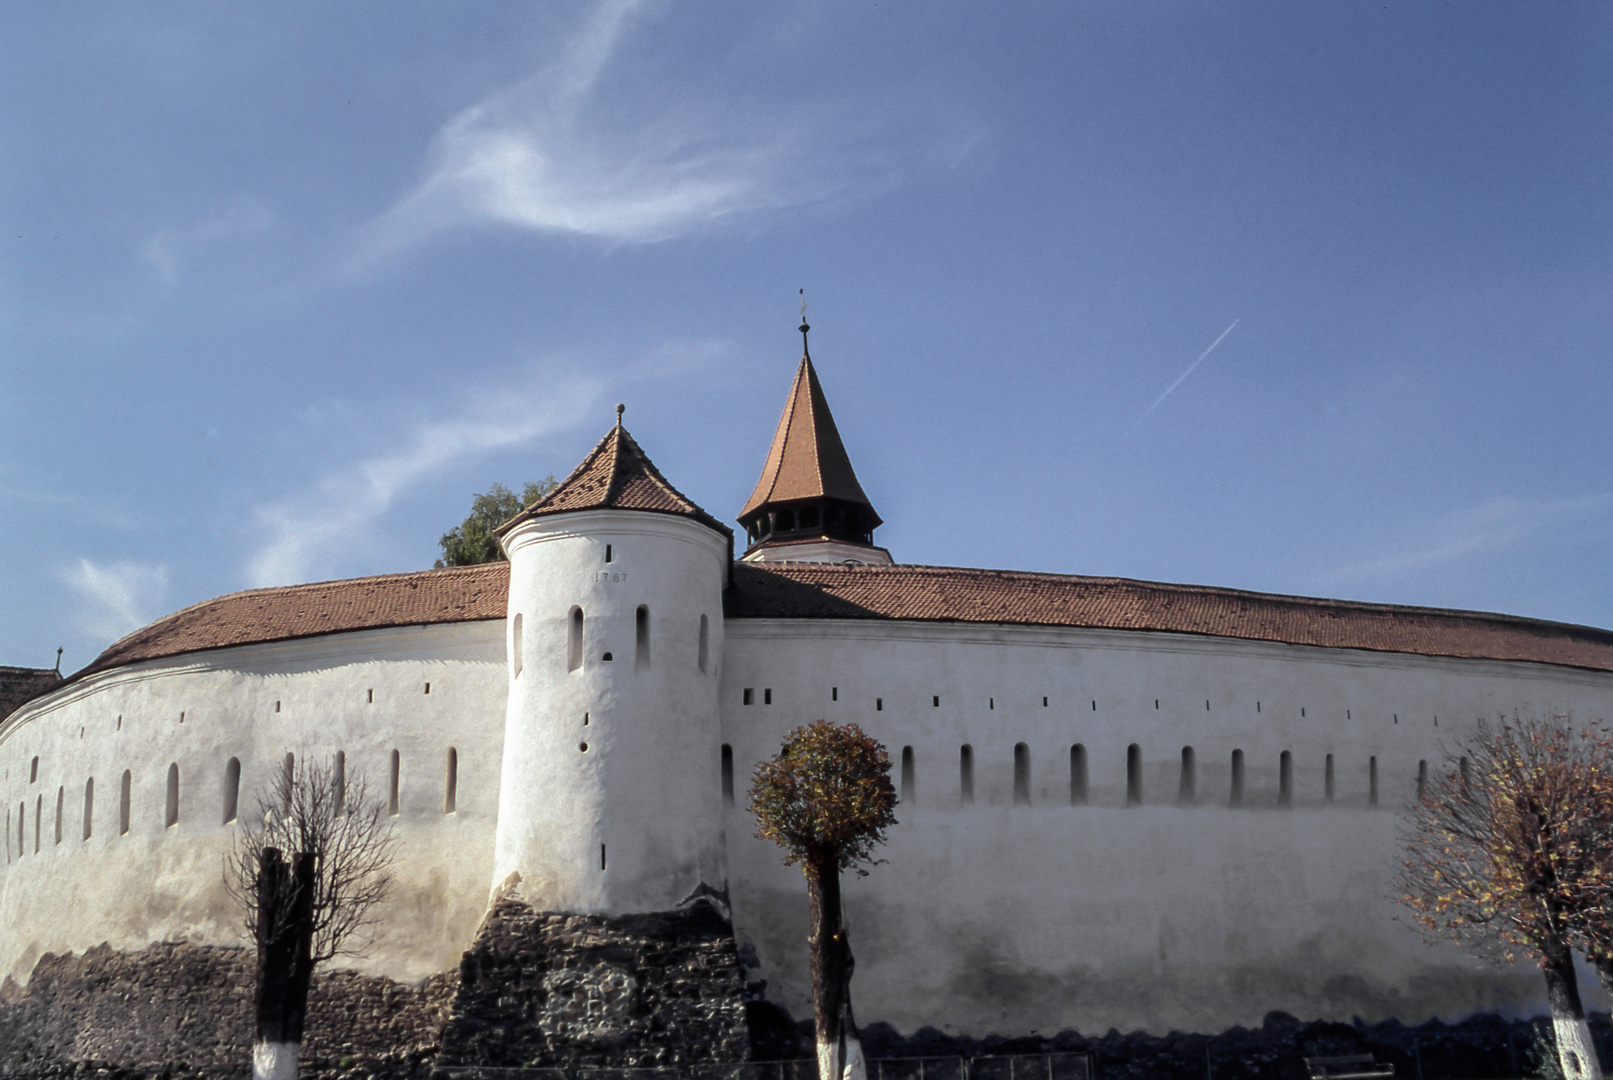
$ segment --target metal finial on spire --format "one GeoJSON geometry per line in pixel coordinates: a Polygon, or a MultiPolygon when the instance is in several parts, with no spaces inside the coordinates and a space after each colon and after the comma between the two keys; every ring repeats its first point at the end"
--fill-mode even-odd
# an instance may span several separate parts
{"type": "Polygon", "coordinates": [[[622,425],[622,417],[625,411],[625,404],[619,403],[616,405],[617,423],[618,428],[622,425]]]}
{"type": "Polygon", "coordinates": [[[809,353],[807,345],[807,335],[810,328],[805,316],[806,308],[806,302],[804,298],[804,288],[799,290],[801,297],[800,312],[802,320],[799,329],[803,336],[803,355],[808,357],[809,353]]]}

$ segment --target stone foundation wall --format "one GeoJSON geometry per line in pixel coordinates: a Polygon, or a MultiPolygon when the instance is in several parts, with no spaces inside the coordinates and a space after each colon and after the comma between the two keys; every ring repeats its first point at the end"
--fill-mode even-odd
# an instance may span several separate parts
{"type": "MultiPolygon", "coordinates": [[[[25,988],[7,980],[0,988],[0,1074],[61,1074],[101,1066],[147,1074],[165,1069],[219,1076],[249,1073],[255,967],[251,953],[242,949],[202,947],[169,943],[126,954],[103,945],[79,955],[43,956],[25,988]]],[[[342,970],[317,971],[312,985],[303,1060],[312,1072],[366,1066],[389,1075],[425,1075],[436,1055],[458,980],[457,973],[438,974],[416,987],[342,970]]]]}
{"type": "Polygon", "coordinates": [[[655,1066],[745,1061],[749,1056],[743,977],[729,921],[703,901],[681,911],[612,917],[538,912],[508,897],[496,904],[462,963],[452,1019],[444,1033],[439,1063],[444,1066],[655,1066]]]}

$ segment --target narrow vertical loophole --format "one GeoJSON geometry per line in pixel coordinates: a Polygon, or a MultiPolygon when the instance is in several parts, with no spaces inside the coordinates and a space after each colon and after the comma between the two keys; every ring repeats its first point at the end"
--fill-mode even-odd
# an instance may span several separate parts
{"type": "Polygon", "coordinates": [[[613,560],[613,548],[612,544],[607,543],[605,547],[605,555],[604,559],[605,563],[611,563],[613,560]]]}
{"type": "Polygon", "coordinates": [[[1078,743],[1071,746],[1069,753],[1069,801],[1072,806],[1085,805],[1088,801],[1088,770],[1086,749],[1083,744],[1078,743]]]}
{"type": "Polygon", "coordinates": [[[337,816],[342,816],[346,814],[347,810],[345,799],[346,785],[345,752],[337,751],[334,757],[333,774],[333,784],[334,808],[337,816]]]}
{"type": "Polygon", "coordinates": [[[457,809],[457,749],[451,746],[446,750],[445,776],[444,813],[449,814],[455,813],[457,809]]]}
{"type": "Polygon", "coordinates": [[[1286,807],[1292,805],[1293,797],[1293,775],[1292,755],[1290,751],[1285,750],[1280,753],[1279,766],[1279,782],[1278,805],[1286,807]]]}
{"type": "Polygon", "coordinates": [[[635,670],[648,670],[651,665],[650,613],[647,605],[639,605],[636,610],[635,619],[635,670]]]}
{"type": "Polygon", "coordinates": [[[1135,743],[1128,745],[1126,761],[1126,802],[1128,806],[1140,805],[1142,801],[1142,768],[1140,746],[1135,743]]]}
{"type": "Polygon", "coordinates": [[[1013,801],[1015,806],[1028,806],[1031,802],[1030,752],[1027,744],[1022,742],[1014,746],[1014,775],[1013,801]]]}
{"type": "Polygon", "coordinates": [[[570,610],[568,621],[568,632],[567,671],[576,671],[582,666],[584,630],[584,616],[581,607],[573,606],[570,610]]]}
{"type": "Polygon", "coordinates": [[[511,665],[511,677],[515,678],[521,675],[523,668],[523,613],[517,612],[512,620],[512,627],[510,647],[511,665]]]}
{"type": "Polygon", "coordinates": [[[733,754],[731,744],[721,744],[721,793],[724,807],[730,807],[734,806],[734,777],[733,754]]]}
{"type": "Polygon", "coordinates": [[[1324,798],[1330,804],[1335,801],[1335,778],[1334,755],[1330,753],[1325,756],[1324,777],[1324,798]]]}
{"type": "Polygon", "coordinates": [[[1426,760],[1419,760],[1418,767],[1416,787],[1416,798],[1420,804],[1425,798],[1427,786],[1428,766],[1426,760]]]}
{"type": "Polygon", "coordinates": [[[280,788],[282,812],[290,813],[292,805],[295,779],[295,753],[289,752],[284,755],[280,788]]]}
{"type": "Polygon", "coordinates": [[[606,870],[607,861],[606,844],[601,844],[600,849],[600,863],[601,871],[606,870]]]}
{"type": "Polygon", "coordinates": [[[167,772],[165,810],[165,828],[171,828],[177,824],[179,816],[179,772],[177,763],[171,763],[167,772]]]}
{"type": "Polygon", "coordinates": [[[1244,752],[1240,749],[1234,749],[1231,754],[1231,774],[1229,800],[1229,805],[1236,807],[1242,805],[1244,796],[1245,776],[1245,767],[1244,752]]]}
{"type": "Polygon", "coordinates": [[[86,780],[85,786],[82,830],[82,839],[87,841],[91,838],[93,829],[94,780],[92,776],[86,780]]]}
{"type": "Polygon", "coordinates": [[[122,775],[120,785],[119,808],[119,835],[126,835],[130,828],[130,814],[132,775],[129,770],[125,770],[122,775]]]}
{"type": "Polygon", "coordinates": [[[399,799],[401,758],[399,750],[395,749],[390,752],[389,761],[388,798],[388,814],[395,817],[399,812],[399,799]]]}
{"type": "Polygon", "coordinates": [[[63,818],[65,795],[65,786],[59,786],[56,804],[54,830],[54,843],[60,846],[63,836],[63,818]]]}
{"type": "Polygon", "coordinates": [[[900,779],[900,801],[906,804],[912,804],[916,798],[916,781],[914,748],[909,745],[903,747],[901,754],[900,779]]]}
{"type": "Polygon", "coordinates": [[[233,757],[227,762],[222,791],[222,824],[229,824],[237,819],[241,768],[239,759],[233,757]]]}
{"type": "Polygon", "coordinates": [[[972,805],[974,801],[974,766],[972,745],[964,744],[960,748],[959,766],[960,770],[960,804],[965,805],[972,805]]]}
{"type": "Polygon", "coordinates": [[[1194,802],[1196,797],[1196,766],[1194,749],[1190,746],[1183,746],[1181,753],[1181,766],[1178,796],[1178,802],[1185,805],[1194,802]]]}
{"type": "Polygon", "coordinates": [[[704,674],[708,672],[709,652],[709,617],[703,613],[700,618],[698,637],[697,666],[700,673],[704,674]]]}
{"type": "Polygon", "coordinates": [[[1375,807],[1379,805],[1379,786],[1378,761],[1376,756],[1370,756],[1369,761],[1369,806],[1375,807]]]}

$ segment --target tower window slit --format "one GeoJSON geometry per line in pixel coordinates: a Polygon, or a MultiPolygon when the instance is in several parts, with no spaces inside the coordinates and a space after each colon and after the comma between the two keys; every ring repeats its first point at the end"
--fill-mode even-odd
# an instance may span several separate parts
{"type": "Polygon", "coordinates": [[[708,672],[709,654],[709,617],[703,613],[700,618],[698,636],[697,666],[700,673],[704,674],[708,672]]]}
{"type": "Polygon", "coordinates": [[[901,754],[900,793],[900,799],[903,803],[912,804],[916,798],[916,781],[914,748],[909,745],[903,747],[901,754]]]}
{"type": "Polygon", "coordinates": [[[30,770],[30,783],[37,782],[39,767],[39,756],[34,756],[31,761],[30,770]]]}
{"type": "Polygon", "coordinates": [[[222,823],[226,825],[236,820],[238,815],[239,787],[241,766],[238,758],[231,757],[227,764],[223,783],[222,804],[222,823]]]}
{"type": "Polygon", "coordinates": [[[119,835],[127,835],[130,828],[130,813],[132,776],[130,770],[125,770],[122,775],[120,784],[119,805],[119,835]]]}
{"type": "Polygon", "coordinates": [[[831,687],[831,701],[838,701],[838,687],[831,687]]]}
{"type": "Polygon", "coordinates": [[[734,803],[734,778],[733,755],[731,744],[721,744],[721,755],[720,759],[721,773],[721,793],[724,807],[732,807],[734,803]]]}
{"type": "Polygon", "coordinates": [[[1015,806],[1029,806],[1031,801],[1030,752],[1027,744],[1022,742],[1016,744],[1014,748],[1013,798],[1015,806]]]}
{"type": "Polygon", "coordinates": [[[939,696],[935,694],[932,698],[932,707],[939,707],[939,696]]]}
{"type": "Polygon", "coordinates": [[[1230,782],[1229,805],[1236,807],[1242,805],[1244,796],[1245,776],[1245,767],[1244,752],[1240,749],[1234,749],[1231,754],[1231,777],[1230,782]]]}
{"type": "Polygon", "coordinates": [[[1128,806],[1140,805],[1142,801],[1142,768],[1140,746],[1134,743],[1128,746],[1126,761],[1126,802],[1128,806]]]}
{"type": "Polygon", "coordinates": [[[605,554],[604,561],[610,564],[613,560],[613,547],[611,544],[607,543],[605,547],[605,554]]]}
{"type": "Polygon", "coordinates": [[[295,753],[287,752],[284,756],[280,781],[280,793],[283,813],[290,813],[292,804],[295,780],[295,753]]]}
{"type": "Polygon", "coordinates": [[[583,654],[584,620],[583,610],[574,605],[570,610],[568,618],[568,630],[567,671],[577,671],[582,665],[583,654]]]}
{"type": "Polygon", "coordinates": [[[882,698],[876,698],[876,711],[882,711],[883,707],[883,702],[882,698]]]}
{"type": "Polygon", "coordinates": [[[34,853],[38,854],[41,847],[41,824],[43,813],[43,796],[41,794],[36,797],[36,811],[34,819],[34,853]]]}
{"type": "Polygon", "coordinates": [[[648,670],[651,665],[650,613],[647,605],[639,605],[636,610],[635,619],[635,670],[648,670]]]}
{"type": "Polygon", "coordinates": [[[754,705],[754,688],[743,688],[742,695],[742,704],[747,706],[754,705]]]}
{"type": "Polygon", "coordinates": [[[1378,761],[1376,756],[1371,756],[1369,760],[1369,806],[1376,807],[1379,803],[1379,788],[1378,761]]]}
{"type": "Polygon", "coordinates": [[[177,763],[171,763],[167,772],[166,785],[165,814],[165,828],[170,828],[177,825],[179,816],[179,772],[177,763]]]}
{"type": "Polygon", "coordinates": [[[1279,766],[1279,782],[1278,805],[1287,807],[1292,805],[1293,791],[1293,775],[1292,754],[1287,749],[1280,753],[1279,766]]]}
{"type": "Polygon", "coordinates": [[[1069,754],[1069,799],[1072,806],[1085,805],[1088,800],[1087,754],[1084,745],[1078,743],[1071,746],[1069,754]]]}
{"type": "Polygon", "coordinates": [[[94,780],[91,776],[86,781],[85,787],[82,829],[82,839],[86,841],[90,839],[92,835],[94,795],[94,780]]]}
{"type": "Polygon", "coordinates": [[[959,764],[960,772],[960,804],[965,805],[972,805],[974,801],[974,766],[972,745],[964,744],[960,748],[959,764]]]}
{"type": "Polygon", "coordinates": [[[401,764],[400,753],[396,748],[390,752],[389,761],[388,800],[388,814],[392,816],[399,815],[400,768],[401,764]]]}
{"type": "Polygon", "coordinates": [[[511,648],[511,670],[512,678],[521,676],[523,668],[523,613],[517,612],[512,619],[511,648]]]}
{"type": "Polygon", "coordinates": [[[772,692],[771,688],[764,688],[763,695],[763,705],[772,705],[772,692]]]}
{"type": "Polygon", "coordinates": [[[1416,798],[1419,803],[1423,801],[1426,795],[1428,771],[1428,765],[1426,760],[1419,760],[1416,785],[1416,798]]]}
{"type": "Polygon", "coordinates": [[[345,800],[346,786],[345,752],[338,750],[334,756],[333,773],[333,798],[335,814],[339,816],[345,815],[347,811],[345,800]]]}
{"type": "Polygon", "coordinates": [[[1192,746],[1183,746],[1181,753],[1181,767],[1179,784],[1178,801],[1182,804],[1191,804],[1196,799],[1196,769],[1195,752],[1192,746]]]}
{"type": "Polygon", "coordinates": [[[1335,799],[1335,778],[1334,755],[1330,753],[1325,756],[1324,783],[1324,798],[1330,805],[1335,799]]]}
{"type": "Polygon", "coordinates": [[[454,814],[457,809],[457,749],[451,746],[446,751],[445,764],[444,814],[454,814]]]}
{"type": "Polygon", "coordinates": [[[63,836],[63,816],[65,796],[65,786],[59,786],[56,803],[54,827],[54,843],[60,846],[63,836]]]}

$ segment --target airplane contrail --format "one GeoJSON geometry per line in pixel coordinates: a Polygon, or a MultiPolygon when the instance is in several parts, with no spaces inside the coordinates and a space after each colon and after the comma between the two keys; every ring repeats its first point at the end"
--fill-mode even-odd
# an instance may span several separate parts
{"type": "Polygon", "coordinates": [[[1219,337],[1168,386],[1138,419],[1137,423],[1149,416],[1210,354],[1232,330],[1237,324],[1239,320],[1235,319],[1219,337]]]}

